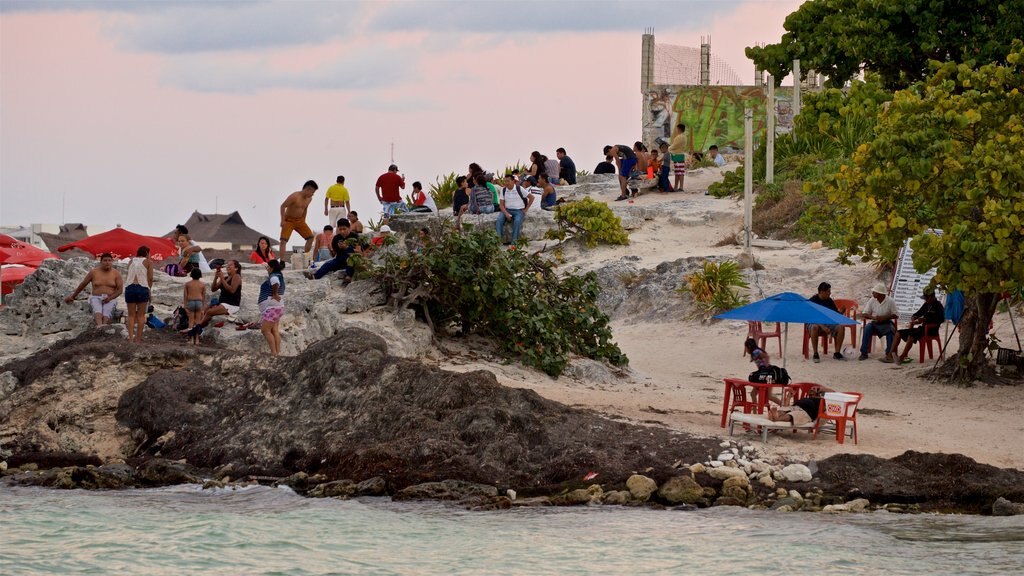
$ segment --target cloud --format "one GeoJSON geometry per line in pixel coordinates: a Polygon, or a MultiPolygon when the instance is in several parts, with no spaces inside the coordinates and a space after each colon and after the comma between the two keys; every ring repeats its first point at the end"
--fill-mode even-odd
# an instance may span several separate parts
{"type": "Polygon", "coordinates": [[[345,90],[358,91],[378,89],[415,81],[418,77],[410,57],[401,50],[389,48],[367,48],[354,49],[312,66],[283,65],[264,55],[233,54],[215,55],[181,55],[174,57],[162,75],[163,81],[187,90],[218,93],[251,93],[276,89],[313,90],[345,90]]]}
{"type": "Polygon", "coordinates": [[[427,96],[396,96],[392,97],[373,94],[360,94],[352,99],[350,103],[353,108],[375,112],[398,113],[414,113],[439,110],[443,108],[439,102],[427,96]]]}
{"type": "Polygon", "coordinates": [[[379,31],[413,30],[487,32],[500,36],[542,35],[559,32],[630,31],[639,33],[645,28],[655,25],[670,29],[695,29],[709,25],[714,17],[730,12],[733,8],[730,4],[721,2],[715,4],[707,0],[690,0],[671,2],[648,0],[589,1],[573,0],[558,2],[511,0],[487,1],[460,1],[425,0],[418,2],[392,2],[381,4],[369,23],[372,28],[379,31]]]}
{"type": "Polygon", "coordinates": [[[145,52],[168,53],[183,53],[273,49],[283,47],[321,44],[350,34],[363,6],[355,2],[262,2],[238,4],[229,3],[193,4],[159,12],[114,19],[108,25],[108,30],[126,48],[145,52]]]}

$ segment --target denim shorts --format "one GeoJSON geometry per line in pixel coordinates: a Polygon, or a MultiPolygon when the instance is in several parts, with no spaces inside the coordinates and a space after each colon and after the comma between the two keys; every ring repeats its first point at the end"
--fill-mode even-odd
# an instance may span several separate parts
{"type": "Polygon", "coordinates": [[[125,302],[129,304],[138,303],[147,303],[150,299],[150,291],[148,287],[138,284],[131,284],[126,287],[124,291],[124,296],[125,302]]]}

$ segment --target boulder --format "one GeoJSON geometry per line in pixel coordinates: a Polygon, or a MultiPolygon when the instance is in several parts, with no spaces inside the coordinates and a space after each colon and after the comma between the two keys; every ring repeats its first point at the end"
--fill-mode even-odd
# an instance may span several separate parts
{"type": "Polygon", "coordinates": [[[347,498],[353,495],[357,492],[357,485],[352,481],[347,479],[318,484],[308,491],[306,495],[313,498],[347,498]]]}
{"type": "Polygon", "coordinates": [[[632,494],[628,491],[611,491],[604,494],[602,498],[602,503],[606,505],[626,505],[630,500],[632,494]]]}
{"type": "Polygon", "coordinates": [[[687,475],[672,477],[661,486],[658,491],[658,495],[661,499],[666,501],[671,504],[695,504],[704,498],[704,494],[703,487],[698,484],[694,479],[687,475]]]}
{"type": "Polygon", "coordinates": [[[633,499],[640,502],[646,502],[658,487],[656,482],[652,479],[642,475],[635,474],[627,478],[626,485],[633,499]]]}
{"type": "Polygon", "coordinates": [[[998,497],[992,506],[992,514],[995,516],[1005,516],[1024,515],[1024,503],[1018,503],[1012,502],[1002,497],[998,497]]]}
{"type": "Polygon", "coordinates": [[[724,467],[713,468],[708,470],[708,474],[715,479],[724,480],[735,477],[737,478],[741,477],[746,479],[746,475],[742,469],[722,466],[724,467]]]}
{"type": "Polygon", "coordinates": [[[550,501],[552,505],[561,506],[569,506],[587,504],[592,500],[592,495],[587,489],[576,489],[567,493],[551,497],[550,501]]]}
{"type": "Polygon", "coordinates": [[[785,479],[790,482],[806,482],[812,480],[812,475],[809,468],[802,464],[791,464],[784,467],[781,471],[782,474],[785,479]]]}
{"type": "Polygon", "coordinates": [[[382,478],[378,476],[360,482],[357,484],[355,494],[357,496],[382,496],[386,494],[387,486],[386,481],[382,478]]]}
{"type": "Polygon", "coordinates": [[[458,480],[446,480],[438,482],[429,482],[406,487],[393,495],[392,499],[396,501],[421,500],[462,500],[468,497],[475,496],[498,497],[497,487],[458,480]]]}

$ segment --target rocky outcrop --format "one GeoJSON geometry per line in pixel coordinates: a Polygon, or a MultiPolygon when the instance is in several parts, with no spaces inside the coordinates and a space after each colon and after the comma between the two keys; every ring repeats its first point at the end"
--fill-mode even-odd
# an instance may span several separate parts
{"type": "Polygon", "coordinates": [[[725,257],[690,257],[660,264],[653,269],[642,268],[637,265],[638,257],[626,257],[598,268],[596,272],[601,291],[598,301],[600,308],[614,320],[630,323],[672,322],[699,313],[690,297],[680,295],[677,290],[683,285],[685,276],[700,269],[706,261],[722,261],[725,257]]]}

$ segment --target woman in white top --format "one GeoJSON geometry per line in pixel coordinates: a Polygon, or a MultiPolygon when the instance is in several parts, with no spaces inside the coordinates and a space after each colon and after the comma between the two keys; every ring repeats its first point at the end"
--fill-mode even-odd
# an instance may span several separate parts
{"type": "Polygon", "coordinates": [[[146,321],[147,311],[153,279],[153,270],[150,258],[150,250],[148,246],[140,246],[137,251],[137,256],[130,260],[125,280],[125,287],[124,296],[127,306],[128,313],[127,324],[127,338],[129,342],[140,342],[146,321]]]}

